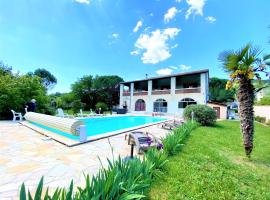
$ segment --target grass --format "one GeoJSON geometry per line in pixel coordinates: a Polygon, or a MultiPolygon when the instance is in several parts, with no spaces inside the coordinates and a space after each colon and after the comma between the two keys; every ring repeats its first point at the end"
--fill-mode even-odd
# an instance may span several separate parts
{"type": "Polygon", "coordinates": [[[255,142],[251,160],[247,159],[245,156],[242,144],[242,140],[239,127],[239,122],[233,121],[223,121],[218,123],[213,127],[199,127],[194,131],[179,154],[170,158],[166,168],[166,173],[154,183],[149,194],[149,199],[216,199],[270,199],[270,127],[266,127],[259,124],[255,125],[255,142]]]}

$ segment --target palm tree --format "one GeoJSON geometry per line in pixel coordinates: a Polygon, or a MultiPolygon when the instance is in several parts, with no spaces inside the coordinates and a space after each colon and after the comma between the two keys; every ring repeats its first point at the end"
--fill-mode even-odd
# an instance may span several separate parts
{"type": "Polygon", "coordinates": [[[252,83],[253,79],[261,80],[260,74],[265,73],[266,77],[270,77],[269,69],[270,63],[270,55],[265,56],[262,58],[259,57],[261,52],[258,48],[253,47],[251,44],[248,44],[241,49],[237,51],[225,51],[220,54],[219,58],[225,71],[230,74],[230,79],[226,85],[226,89],[230,89],[234,84],[238,85],[237,97],[239,104],[239,114],[241,126],[241,130],[243,137],[243,142],[245,150],[246,156],[250,157],[253,147],[254,123],[254,113],[253,108],[255,93],[263,88],[257,88],[255,89],[252,83]]]}

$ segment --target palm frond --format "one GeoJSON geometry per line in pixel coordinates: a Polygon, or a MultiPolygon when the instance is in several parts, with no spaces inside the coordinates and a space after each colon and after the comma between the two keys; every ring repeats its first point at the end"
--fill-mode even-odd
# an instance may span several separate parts
{"type": "MultiPolygon", "coordinates": [[[[270,54],[266,55],[263,56],[263,61],[267,64],[268,63],[270,63],[270,54]]],[[[270,64],[268,64],[268,65],[269,65],[270,64]]]]}
{"type": "Polygon", "coordinates": [[[236,70],[237,69],[238,61],[239,59],[237,55],[235,55],[235,52],[231,50],[226,50],[228,51],[225,51],[219,54],[219,58],[218,58],[221,63],[223,68],[225,71],[226,72],[231,72],[236,70]]]}

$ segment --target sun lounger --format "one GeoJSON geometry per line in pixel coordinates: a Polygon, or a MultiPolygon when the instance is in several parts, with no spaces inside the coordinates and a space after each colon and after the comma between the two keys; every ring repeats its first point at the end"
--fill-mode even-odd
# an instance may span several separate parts
{"type": "Polygon", "coordinates": [[[82,109],[80,109],[80,112],[76,115],[79,117],[88,117],[89,115],[83,113],[82,109]]]}
{"type": "Polygon", "coordinates": [[[165,122],[161,124],[161,128],[168,130],[171,130],[180,126],[185,122],[181,120],[180,121],[174,120],[173,121],[165,122]]]}
{"type": "Polygon", "coordinates": [[[59,108],[58,107],[57,112],[56,116],[58,117],[67,118],[74,118],[74,116],[72,115],[68,115],[70,114],[64,113],[65,112],[61,109],[63,108],[59,108]]]}
{"type": "Polygon", "coordinates": [[[15,120],[18,119],[21,121],[22,121],[22,114],[14,111],[15,110],[11,110],[11,111],[13,115],[13,122],[17,121],[15,120]]]}
{"type": "Polygon", "coordinates": [[[125,138],[125,140],[127,136],[128,138],[128,144],[131,145],[135,145],[136,150],[137,148],[137,153],[139,154],[144,152],[151,148],[156,147],[157,147],[158,143],[158,139],[148,133],[140,132],[142,131],[138,131],[136,132],[132,132],[128,134],[126,134],[125,138]]]}

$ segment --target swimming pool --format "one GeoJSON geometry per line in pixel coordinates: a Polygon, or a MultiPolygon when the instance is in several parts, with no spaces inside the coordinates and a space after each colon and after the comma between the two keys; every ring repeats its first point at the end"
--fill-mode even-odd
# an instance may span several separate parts
{"type": "MultiPolygon", "coordinates": [[[[100,137],[104,137],[123,132],[142,127],[147,126],[161,122],[166,120],[168,119],[163,117],[141,116],[114,116],[110,117],[106,117],[84,118],[80,118],[79,120],[84,122],[86,126],[87,134],[87,140],[96,139],[100,137]]],[[[52,128],[33,122],[30,123],[34,125],[57,134],[68,138],[74,140],[79,140],[79,136],[75,136],[56,129],[52,128]]]]}

